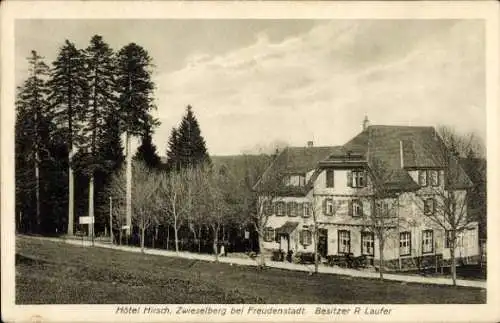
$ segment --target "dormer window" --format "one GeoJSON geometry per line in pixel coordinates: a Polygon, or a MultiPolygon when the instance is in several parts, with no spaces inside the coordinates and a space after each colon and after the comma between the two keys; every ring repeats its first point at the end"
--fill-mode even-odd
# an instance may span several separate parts
{"type": "Polygon", "coordinates": [[[291,176],[286,176],[284,179],[284,185],[286,186],[290,186],[301,187],[305,186],[305,176],[303,175],[289,175],[291,176]]]}
{"type": "Polygon", "coordinates": [[[427,185],[427,171],[425,170],[419,170],[418,173],[418,184],[422,187],[428,186],[427,185]]]}
{"type": "Polygon", "coordinates": [[[429,181],[431,186],[438,186],[440,185],[439,180],[439,171],[437,170],[430,170],[429,173],[429,181]]]}
{"type": "Polygon", "coordinates": [[[418,173],[418,184],[422,187],[430,186],[434,186],[435,187],[440,185],[439,172],[439,170],[419,170],[418,173]]]}

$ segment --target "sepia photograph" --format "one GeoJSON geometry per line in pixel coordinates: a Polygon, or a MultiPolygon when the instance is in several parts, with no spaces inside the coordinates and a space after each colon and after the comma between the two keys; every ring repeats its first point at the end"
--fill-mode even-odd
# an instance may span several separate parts
{"type": "Polygon", "coordinates": [[[497,84],[491,82],[488,50],[499,50],[491,43],[491,25],[482,13],[475,16],[410,17],[396,16],[329,17],[322,14],[254,17],[223,14],[138,17],[99,14],[77,18],[60,15],[11,17],[9,56],[10,83],[2,82],[2,128],[2,174],[2,258],[10,261],[9,294],[12,308],[28,308],[32,314],[2,318],[7,321],[60,321],[67,304],[91,312],[94,308],[112,321],[266,320],[309,321],[340,320],[392,320],[403,314],[407,305],[437,305],[483,306],[488,321],[492,318],[491,295],[499,281],[495,256],[499,225],[492,216],[491,186],[498,174],[487,167],[499,162],[495,129],[498,107],[487,91],[497,84]],[[47,313],[42,311],[44,305],[59,305],[47,313]]]}

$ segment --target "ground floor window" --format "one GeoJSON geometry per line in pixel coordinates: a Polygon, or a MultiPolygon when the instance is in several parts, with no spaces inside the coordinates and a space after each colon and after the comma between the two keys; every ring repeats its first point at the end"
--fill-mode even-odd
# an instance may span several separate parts
{"type": "Polygon", "coordinates": [[[299,236],[300,244],[301,244],[305,246],[311,245],[312,243],[312,233],[310,230],[306,229],[301,231],[300,232],[299,236]]]}
{"type": "Polygon", "coordinates": [[[410,255],[411,253],[411,233],[409,232],[401,232],[400,235],[400,247],[399,245],[400,256],[410,255]]]}
{"type": "Polygon", "coordinates": [[[365,255],[374,256],[374,233],[370,232],[362,232],[361,237],[362,255],[365,255]]]}
{"type": "Polygon", "coordinates": [[[433,251],[433,231],[431,230],[424,230],[422,233],[422,253],[432,253],[433,251]]]}
{"type": "Polygon", "coordinates": [[[350,247],[351,243],[350,238],[350,231],[346,230],[339,230],[338,233],[338,252],[339,254],[346,253],[350,253],[350,247]]]}
{"type": "Polygon", "coordinates": [[[265,242],[271,242],[275,240],[275,230],[273,228],[269,227],[266,227],[264,233],[264,237],[263,237],[265,242]]]}

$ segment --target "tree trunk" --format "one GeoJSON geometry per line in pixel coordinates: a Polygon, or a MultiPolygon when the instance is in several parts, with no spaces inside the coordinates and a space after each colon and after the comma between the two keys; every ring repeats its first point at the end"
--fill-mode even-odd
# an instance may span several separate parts
{"type": "Polygon", "coordinates": [[[218,242],[219,228],[213,227],[213,231],[214,235],[213,239],[213,247],[215,254],[215,261],[218,262],[218,252],[219,254],[218,246],[218,242]]]}
{"type": "Polygon", "coordinates": [[[140,240],[141,247],[141,252],[144,253],[144,249],[145,235],[145,226],[141,226],[141,239],[140,237],[141,241],[140,240]]]}
{"type": "Polygon", "coordinates": [[[112,244],[114,244],[114,243],[113,224],[112,223],[112,197],[110,197],[110,213],[109,217],[110,235],[110,239],[112,244]]]}
{"type": "MultiPolygon", "coordinates": [[[[91,222],[94,216],[94,174],[91,174],[91,176],[89,182],[89,189],[88,208],[88,217],[89,215],[91,222]]],[[[90,237],[93,237],[93,223],[92,223],[90,224],[89,225],[89,231],[88,233],[90,237]]]]}
{"type": "Polygon", "coordinates": [[[451,274],[452,278],[453,286],[456,286],[456,262],[455,251],[456,247],[455,238],[452,243],[450,250],[451,262],[451,274]]]}
{"type": "Polygon", "coordinates": [[[67,234],[71,236],[74,234],[74,177],[73,170],[71,164],[72,157],[72,153],[70,153],[68,172],[68,195],[69,193],[68,200],[68,221],[67,234]]]}
{"type": "Polygon", "coordinates": [[[318,255],[318,232],[317,227],[314,231],[314,261],[315,271],[314,271],[317,275],[318,271],[319,262],[318,255]]]}
{"type": "Polygon", "coordinates": [[[40,184],[39,163],[39,155],[37,150],[35,153],[35,174],[36,182],[35,187],[36,201],[36,224],[38,233],[42,232],[41,231],[41,223],[40,202],[40,184]]]}
{"type": "Polygon", "coordinates": [[[215,261],[218,262],[218,250],[217,246],[218,240],[216,236],[214,236],[213,244],[213,248],[215,257],[215,261]]]}
{"type": "Polygon", "coordinates": [[[131,140],[129,132],[127,130],[126,135],[126,225],[127,227],[126,232],[126,236],[129,237],[131,233],[132,206],[132,161],[130,142],[131,140]]]}
{"type": "Polygon", "coordinates": [[[265,261],[264,252],[263,236],[263,232],[258,231],[258,235],[259,253],[260,253],[259,258],[259,266],[261,267],[265,267],[265,261]]]}
{"type": "Polygon", "coordinates": [[[384,244],[385,242],[383,238],[379,238],[379,276],[382,281],[384,278],[383,273],[384,275],[384,244]]]}
{"type": "Polygon", "coordinates": [[[174,232],[175,246],[175,250],[178,254],[179,253],[178,238],[178,229],[177,225],[174,225],[174,232]]]}

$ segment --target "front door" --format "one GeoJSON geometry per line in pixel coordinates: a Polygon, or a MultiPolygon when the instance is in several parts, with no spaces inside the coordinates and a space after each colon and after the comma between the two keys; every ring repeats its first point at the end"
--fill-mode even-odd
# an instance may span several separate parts
{"type": "Polygon", "coordinates": [[[322,258],[326,258],[327,254],[328,230],[326,229],[318,229],[318,245],[317,247],[318,253],[322,258]]]}

